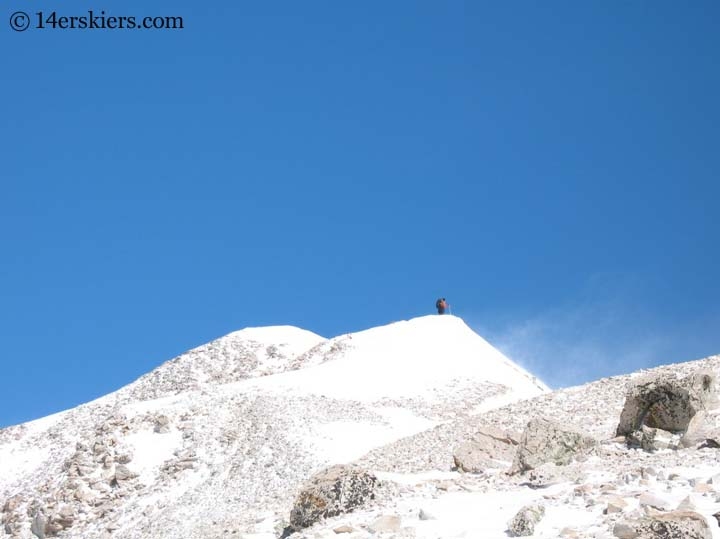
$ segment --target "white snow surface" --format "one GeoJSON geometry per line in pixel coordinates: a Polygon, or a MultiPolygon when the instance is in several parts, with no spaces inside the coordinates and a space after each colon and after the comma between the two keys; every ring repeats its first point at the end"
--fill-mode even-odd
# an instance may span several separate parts
{"type": "Polygon", "coordinates": [[[254,381],[253,386],[300,393],[309,393],[328,397],[370,402],[383,398],[398,398],[414,396],[433,398],[433,390],[456,381],[459,377],[499,384],[511,389],[517,398],[527,398],[549,389],[544,384],[506,357],[473,331],[459,318],[452,316],[427,316],[351,334],[348,341],[350,348],[341,359],[268,379],[254,381]]]}
{"type": "MultiPolygon", "coordinates": [[[[647,455],[610,444],[601,455],[580,465],[579,480],[535,490],[507,477],[502,469],[481,476],[452,471],[452,453],[458,444],[472,437],[480,425],[520,431],[528,420],[540,414],[582,427],[601,441],[612,437],[626,389],[635,375],[602,380],[582,387],[552,392],[540,381],[500,353],[456,316],[420,317],[329,339],[289,326],[244,329],[203,345],[167,362],[122,389],[74,409],[0,431],[0,504],[3,528],[9,538],[33,539],[32,527],[57,521],[58,515],[72,516],[59,538],[277,538],[287,522],[292,503],[303,483],[314,473],[332,464],[355,462],[375,473],[381,480],[381,492],[369,507],[322,522],[292,537],[335,537],[338,524],[354,528],[346,537],[505,538],[508,520],[525,504],[542,502],[547,512],[536,531],[536,537],[557,538],[565,527],[580,537],[612,538],[610,525],[620,517],[602,515],[608,492],[623,498],[637,511],[639,492],[652,491],[674,505],[692,495],[700,512],[717,528],[710,515],[720,508],[720,493],[696,484],[720,484],[720,457],[712,450],[647,455]],[[380,515],[400,515],[404,527],[394,535],[372,533],[367,526],[380,515]],[[656,475],[641,477],[640,469],[653,467],[656,475]],[[419,509],[434,516],[428,520],[418,519],[419,509]],[[577,494],[578,484],[590,493],[577,494]]],[[[720,368],[719,356],[703,361],[710,368],[720,368]]],[[[664,367],[681,373],[692,367],[685,365],[664,367]]]]}

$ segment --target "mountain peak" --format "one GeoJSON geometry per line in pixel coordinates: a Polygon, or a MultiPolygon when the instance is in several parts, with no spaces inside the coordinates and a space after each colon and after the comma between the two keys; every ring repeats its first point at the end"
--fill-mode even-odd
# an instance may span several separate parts
{"type": "Polygon", "coordinates": [[[51,417],[0,431],[0,500],[12,498],[5,519],[16,536],[29,539],[42,518],[47,526],[60,526],[68,537],[104,537],[108,528],[119,538],[173,536],[208,537],[208,521],[239,525],[236,515],[248,515],[241,526],[252,527],[261,513],[285,507],[300,485],[311,473],[330,464],[351,462],[376,449],[449,421],[546,392],[544,385],[500,353],[456,316],[433,314],[327,339],[293,326],[245,328],[198,347],[167,362],[117,392],[51,417]]]}

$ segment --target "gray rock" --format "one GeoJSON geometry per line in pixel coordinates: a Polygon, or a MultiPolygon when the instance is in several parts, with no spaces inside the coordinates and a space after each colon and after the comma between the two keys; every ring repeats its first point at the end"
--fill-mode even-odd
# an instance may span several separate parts
{"type": "Polygon", "coordinates": [[[642,478],[647,479],[658,476],[658,473],[656,469],[650,466],[645,466],[641,467],[640,472],[642,478]]]}
{"type": "Polygon", "coordinates": [[[513,458],[520,439],[516,434],[493,428],[483,428],[478,431],[472,440],[462,443],[455,451],[453,456],[455,467],[462,471],[472,473],[479,473],[489,468],[504,468],[513,458]]]}
{"type": "Polygon", "coordinates": [[[129,470],[128,467],[122,464],[118,464],[115,469],[114,479],[119,483],[135,478],[138,475],[129,470]]]}
{"type": "Polygon", "coordinates": [[[545,508],[540,505],[531,505],[521,508],[518,512],[508,524],[508,535],[513,537],[530,536],[534,534],[536,524],[541,520],[545,513],[545,508]]]}
{"type": "Polygon", "coordinates": [[[21,494],[17,494],[7,499],[3,507],[1,512],[6,513],[12,512],[16,510],[25,500],[25,499],[21,494]]]}
{"type": "Polygon", "coordinates": [[[424,520],[422,521],[429,520],[434,520],[437,518],[436,517],[427,511],[421,508],[419,511],[418,516],[419,520],[424,520]]]}
{"type": "Polygon", "coordinates": [[[296,530],[308,527],[322,519],[349,512],[361,506],[375,496],[376,476],[356,466],[337,465],[332,467],[313,476],[301,490],[290,513],[290,527],[296,530]]]}
{"type": "Polygon", "coordinates": [[[625,522],[619,522],[614,525],[613,530],[613,535],[619,539],[636,539],[639,535],[637,531],[629,524],[625,522]]]}
{"type": "Polygon", "coordinates": [[[672,509],[673,505],[668,501],[654,494],[646,492],[640,495],[639,502],[640,506],[647,506],[663,511],[668,511],[672,509]]]}
{"type": "Polygon", "coordinates": [[[605,513],[608,514],[620,513],[624,511],[628,504],[624,499],[617,496],[614,496],[608,499],[606,510],[605,508],[605,513]]]}
{"type": "Polygon", "coordinates": [[[367,528],[373,533],[379,533],[398,532],[401,528],[401,518],[396,515],[382,515],[371,523],[367,528]]]}
{"type": "Polygon", "coordinates": [[[33,518],[31,524],[31,532],[40,539],[45,539],[45,529],[47,520],[41,512],[37,512],[33,518]]]}
{"type": "Polygon", "coordinates": [[[695,446],[716,448],[720,447],[720,428],[716,425],[714,419],[718,416],[709,414],[704,409],[695,414],[689,423],[681,441],[682,446],[687,447],[691,447],[695,446]]]}
{"type": "Polygon", "coordinates": [[[597,446],[597,441],[573,429],[568,428],[558,423],[545,418],[536,418],[529,422],[521,438],[510,472],[512,474],[534,469],[545,463],[553,463],[557,465],[565,465],[571,462],[575,456],[597,446]]]}
{"type": "Polygon", "coordinates": [[[697,511],[697,506],[693,500],[691,496],[688,496],[682,500],[679,504],[677,508],[678,511],[697,511]]]}
{"type": "Polygon", "coordinates": [[[572,469],[566,466],[558,466],[553,463],[545,463],[531,470],[526,471],[521,477],[522,479],[521,484],[534,488],[544,488],[568,481],[578,481],[582,475],[578,469],[572,469]]]}
{"type": "Polygon", "coordinates": [[[614,535],[620,539],[712,539],[712,532],[707,522],[703,516],[695,512],[689,511],[677,511],[664,513],[634,521],[627,521],[616,524],[613,531],[614,535]]]}
{"type": "Polygon", "coordinates": [[[82,484],[74,491],[73,495],[76,500],[83,502],[90,502],[94,500],[97,496],[95,492],[84,484],[82,484]]]}
{"type": "Polygon", "coordinates": [[[169,418],[165,415],[159,415],[155,418],[154,425],[154,433],[165,433],[169,432],[169,418]]]}
{"type": "Polygon", "coordinates": [[[124,454],[119,454],[115,456],[115,459],[117,463],[122,464],[127,464],[132,461],[133,456],[129,453],[122,453],[124,454]]]}
{"type": "Polygon", "coordinates": [[[680,437],[675,435],[671,432],[656,428],[651,428],[643,425],[637,430],[627,435],[626,439],[629,447],[637,447],[649,452],[665,449],[678,449],[680,437]]]}
{"type": "Polygon", "coordinates": [[[670,374],[655,375],[641,380],[628,391],[617,429],[617,435],[628,435],[641,429],[642,425],[674,433],[685,433],[696,414],[707,409],[711,405],[717,403],[716,375],[707,371],[700,371],[687,377],[678,379],[670,374]]]}

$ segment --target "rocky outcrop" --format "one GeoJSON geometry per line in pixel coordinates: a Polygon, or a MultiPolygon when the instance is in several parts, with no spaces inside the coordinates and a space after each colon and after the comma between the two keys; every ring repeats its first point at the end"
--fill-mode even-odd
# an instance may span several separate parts
{"type": "Polygon", "coordinates": [[[712,532],[705,518],[696,512],[688,511],[675,511],[633,521],[623,521],[616,524],[613,529],[613,535],[619,539],[712,539],[712,532]]]}
{"type": "Polygon", "coordinates": [[[671,445],[666,440],[675,435],[684,438],[679,442],[686,446],[699,442],[708,437],[708,411],[717,406],[718,396],[717,380],[714,373],[706,370],[701,370],[684,377],[678,377],[668,373],[643,378],[632,387],[627,393],[617,429],[617,435],[627,437],[628,443],[649,450],[663,449],[671,445]]]}
{"type": "Polygon", "coordinates": [[[353,466],[337,465],[314,475],[301,490],[290,513],[290,528],[296,530],[308,527],[322,519],[335,516],[352,511],[373,498],[376,484],[376,477],[370,473],[358,467],[353,466]]]}
{"type": "Polygon", "coordinates": [[[566,427],[546,418],[535,418],[529,422],[521,438],[510,472],[512,474],[523,472],[534,469],[546,463],[553,463],[557,465],[565,465],[570,463],[576,456],[589,450],[597,445],[596,440],[583,434],[577,430],[566,427]]]}
{"type": "Polygon", "coordinates": [[[520,438],[518,434],[504,431],[491,427],[487,427],[479,430],[472,439],[459,445],[454,452],[453,459],[455,467],[461,471],[471,473],[479,473],[489,468],[503,468],[513,460],[520,438]]]}
{"type": "Polygon", "coordinates": [[[110,519],[123,499],[138,488],[137,474],[127,466],[134,458],[119,441],[130,428],[130,422],[122,414],[112,414],[98,423],[90,437],[76,441],[73,453],[62,463],[58,477],[50,477],[36,492],[16,495],[6,501],[2,509],[2,519],[5,532],[12,537],[26,537],[28,532],[41,539],[53,537],[63,533],[73,533],[78,536],[83,533],[76,530],[76,524],[106,518],[110,519]]]}

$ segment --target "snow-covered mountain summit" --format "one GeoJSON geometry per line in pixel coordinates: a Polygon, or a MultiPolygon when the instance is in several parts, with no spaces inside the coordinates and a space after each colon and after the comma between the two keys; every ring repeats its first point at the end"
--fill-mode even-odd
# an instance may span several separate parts
{"type": "MultiPolygon", "coordinates": [[[[475,384],[502,386],[517,398],[533,396],[549,389],[542,382],[510,360],[469,328],[460,318],[448,315],[421,317],[342,336],[329,341],[329,350],[333,350],[332,360],[318,361],[316,356],[313,366],[296,372],[287,372],[271,379],[258,380],[253,387],[273,388],[301,393],[368,402],[380,399],[418,397],[430,400],[432,392],[445,388],[454,390],[475,384]]],[[[308,367],[313,356],[306,357],[303,366],[308,367]]]]}
{"type": "Polygon", "coordinates": [[[69,537],[212,537],[222,525],[236,529],[253,524],[261,513],[284,510],[301,483],[315,471],[332,464],[352,461],[379,447],[459,417],[546,392],[548,388],[469,329],[461,319],[451,316],[427,316],[329,339],[289,326],[244,329],[203,345],[169,361],[120,390],[77,408],[0,431],[0,503],[5,503],[3,519],[8,535],[25,538],[54,534],[69,537]]]}
{"type": "Polygon", "coordinates": [[[191,350],[165,363],[120,391],[120,397],[143,400],[279,374],[253,384],[242,384],[243,388],[256,387],[268,390],[315,394],[365,401],[396,396],[419,395],[443,384],[465,385],[478,382],[503,385],[519,397],[527,397],[549,389],[542,382],[507,358],[467,326],[462,319],[448,315],[421,317],[327,339],[305,330],[290,326],[277,326],[243,329],[191,350]]]}
{"type": "Polygon", "coordinates": [[[451,316],[427,316],[329,339],[289,326],[244,329],[205,344],[169,361],[120,390],[77,408],[0,431],[0,503],[8,499],[3,516],[6,534],[28,538],[42,534],[70,537],[139,537],[211,537],[220,524],[236,527],[256,520],[258,514],[286,507],[301,482],[323,466],[351,461],[376,448],[458,417],[475,414],[483,405],[487,408],[544,393],[548,388],[469,329],[461,319],[451,316]]]}
{"type": "Polygon", "coordinates": [[[554,392],[499,352],[454,316],[427,316],[328,339],[290,326],[244,329],[182,354],[115,392],[82,406],[0,431],[0,533],[12,538],[227,539],[315,539],[468,538],[498,539],[519,534],[544,538],[720,539],[720,356],[602,380],[554,392]],[[339,514],[324,509],[347,504],[339,514]]]}

